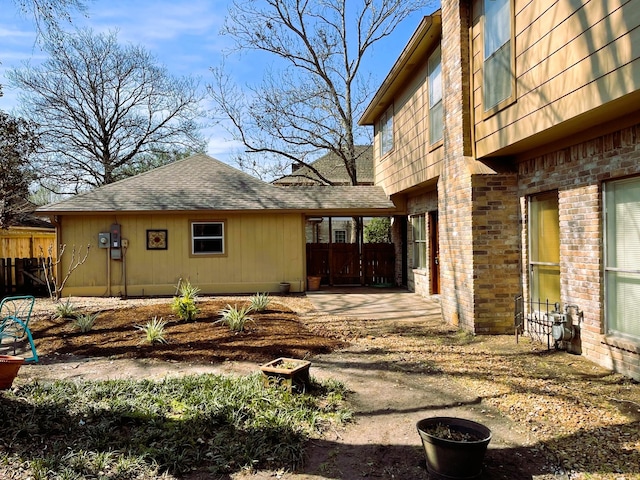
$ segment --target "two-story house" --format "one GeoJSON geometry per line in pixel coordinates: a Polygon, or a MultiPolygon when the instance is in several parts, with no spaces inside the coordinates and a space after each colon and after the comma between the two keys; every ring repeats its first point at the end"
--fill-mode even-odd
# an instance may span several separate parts
{"type": "Polygon", "coordinates": [[[407,285],[423,295],[439,294],[445,320],[478,333],[514,333],[515,298],[521,296],[525,321],[516,328],[529,328],[528,322],[539,322],[555,344],[640,380],[640,317],[634,313],[640,299],[640,0],[561,2],[549,0],[442,0],[441,10],[424,18],[370,103],[359,123],[374,126],[374,179],[397,204],[406,208],[394,220],[396,239],[404,244],[407,285]]]}

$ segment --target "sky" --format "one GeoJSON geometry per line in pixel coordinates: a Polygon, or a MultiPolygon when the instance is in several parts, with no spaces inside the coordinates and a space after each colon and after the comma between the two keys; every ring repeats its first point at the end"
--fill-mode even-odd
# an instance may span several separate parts
{"type": "MultiPolygon", "coordinates": [[[[89,27],[98,32],[117,30],[119,43],[143,45],[174,76],[188,75],[198,77],[203,85],[213,80],[209,68],[221,65],[224,51],[231,46],[231,39],[219,35],[230,0],[93,0],[87,0],[88,10],[85,16],[78,14],[74,16],[73,26],[89,27]]],[[[7,69],[21,66],[26,61],[36,64],[45,57],[36,42],[36,34],[32,19],[21,15],[12,0],[0,0],[0,83],[3,87],[3,95],[0,99],[0,109],[11,113],[18,103],[17,92],[9,87],[4,74],[7,69]]],[[[377,88],[382,82],[420,22],[421,18],[433,11],[432,7],[415,13],[401,24],[392,35],[375,45],[364,65],[364,73],[373,75],[373,85],[377,88]]],[[[229,140],[230,135],[221,126],[206,128],[203,133],[208,141],[207,154],[226,162],[239,147],[229,140]]],[[[242,60],[235,60],[231,67],[236,81],[242,84],[245,78],[261,78],[264,69],[268,62],[262,59],[242,60]]]]}

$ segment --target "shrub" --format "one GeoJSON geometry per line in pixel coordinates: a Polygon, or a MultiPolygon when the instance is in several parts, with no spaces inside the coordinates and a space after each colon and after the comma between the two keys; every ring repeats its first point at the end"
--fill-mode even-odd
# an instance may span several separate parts
{"type": "Polygon", "coordinates": [[[69,318],[74,318],[77,312],[77,308],[70,302],[70,298],[68,297],[66,302],[63,303],[59,302],[56,305],[54,318],[58,319],[69,318]]]}
{"type": "Polygon", "coordinates": [[[180,319],[190,321],[195,320],[199,311],[196,304],[198,298],[198,294],[200,290],[198,287],[193,286],[188,282],[181,283],[179,287],[180,296],[174,298],[171,306],[172,310],[180,319]]]}
{"type": "Polygon", "coordinates": [[[266,310],[269,305],[271,300],[268,293],[257,293],[249,299],[251,303],[249,308],[254,311],[259,312],[266,310]]]}
{"type": "Polygon", "coordinates": [[[143,326],[137,326],[138,329],[144,332],[146,342],[151,344],[162,343],[167,343],[165,336],[165,330],[166,323],[161,316],[159,320],[156,316],[145,325],[143,326]]]}
{"type": "Polygon", "coordinates": [[[92,328],[94,323],[98,316],[98,313],[91,314],[90,312],[86,314],[79,314],[73,321],[74,326],[78,329],[83,333],[89,332],[92,328]]]}
{"type": "Polygon", "coordinates": [[[252,307],[243,307],[238,310],[237,306],[232,307],[228,305],[220,312],[222,318],[213,323],[225,323],[233,332],[243,332],[247,321],[254,321],[249,316],[252,307]]]}

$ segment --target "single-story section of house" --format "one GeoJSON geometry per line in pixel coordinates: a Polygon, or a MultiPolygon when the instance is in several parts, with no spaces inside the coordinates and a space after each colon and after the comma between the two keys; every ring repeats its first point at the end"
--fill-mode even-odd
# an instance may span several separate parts
{"type": "Polygon", "coordinates": [[[174,295],[179,282],[188,281],[206,294],[278,291],[279,282],[290,282],[292,293],[306,290],[305,228],[306,218],[321,215],[344,216],[390,216],[396,208],[379,186],[319,186],[281,187],[264,182],[204,154],[197,154],[188,158],[38,209],[38,213],[48,215],[56,227],[58,243],[66,248],[57,272],[59,278],[64,278],[73,263],[91,246],[87,260],[68,276],[62,295],[107,296],[116,295],[129,296],[174,295]]]}

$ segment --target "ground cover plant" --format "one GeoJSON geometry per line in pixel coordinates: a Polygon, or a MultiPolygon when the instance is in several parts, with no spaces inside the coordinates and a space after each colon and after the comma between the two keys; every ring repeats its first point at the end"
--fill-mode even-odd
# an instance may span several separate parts
{"type": "Polygon", "coordinates": [[[0,396],[0,404],[3,414],[0,418],[1,438],[0,464],[9,465],[24,478],[43,479],[117,478],[122,479],[179,478],[197,473],[209,475],[261,468],[294,469],[302,463],[305,444],[310,437],[318,435],[330,425],[342,424],[350,419],[351,414],[343,405],[347,391],[343,385],[337,381],[316,382],[303,394],[293,394],[284,389],[263,387],[259,373],[247,376],[200,375],[165,379],[161,381],[133,380],[35,382],[23,385],[0,396]]]}

